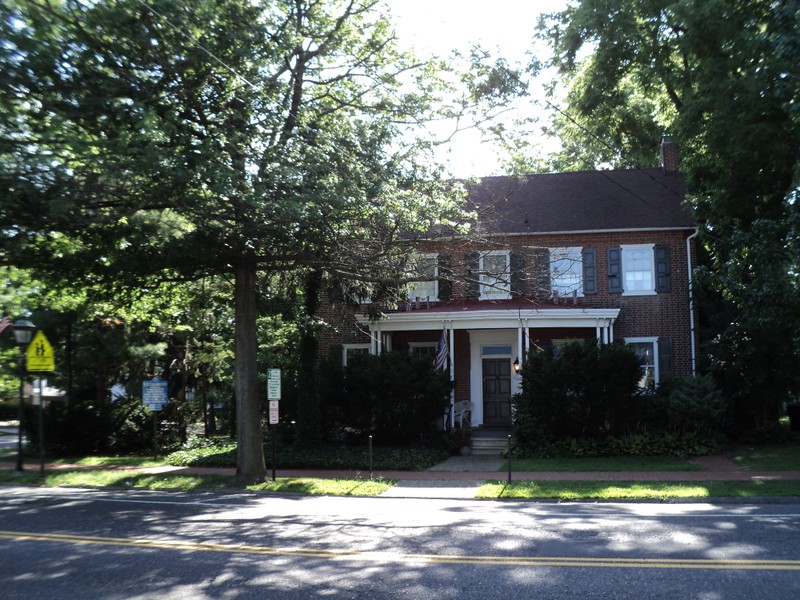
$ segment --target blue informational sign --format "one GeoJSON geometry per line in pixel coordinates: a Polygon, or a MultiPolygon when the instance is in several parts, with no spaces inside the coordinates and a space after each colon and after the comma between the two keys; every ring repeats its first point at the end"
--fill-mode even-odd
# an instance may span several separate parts
{"type": "Polygon", "coordinates": [[[153,380],[143,381],[142,402],[152,411],[161,411],[164,404],[168,403],[168,381],[155,378],[151,379],[153,380]]]}

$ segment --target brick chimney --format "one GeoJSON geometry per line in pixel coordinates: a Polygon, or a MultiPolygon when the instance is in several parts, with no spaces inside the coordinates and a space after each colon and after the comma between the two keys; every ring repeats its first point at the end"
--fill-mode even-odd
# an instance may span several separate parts
{"type": "Polygon", "coordinates": [[[661,166],[665,173],[677,173],[679,166],[678,144],[670,137],[672,136],[664,135],[661,141],[660,152],[661,166]]]}

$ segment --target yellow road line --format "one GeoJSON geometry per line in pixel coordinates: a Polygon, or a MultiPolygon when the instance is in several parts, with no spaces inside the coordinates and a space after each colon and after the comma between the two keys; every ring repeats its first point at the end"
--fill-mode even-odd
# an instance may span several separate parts
{"type": "Polygon", "coordinates": [[[64,534],[11,531],[0,531],[0,539],[19,541],[55,542],[88,545],[98,545],[198,552],[210,552],[319,558],[334,560],[348,559],[405,562],[421,562],[435,564],[453,564],[499,566],[617,568],[739,570],[779,570],[800,571],[800,560],[732,559],[628,558],[488,556],[407,554],[383,552],[335,551],[303,548],[221,544],[200,542],[186,542],[166,540],[88,536],[64,534]]]}

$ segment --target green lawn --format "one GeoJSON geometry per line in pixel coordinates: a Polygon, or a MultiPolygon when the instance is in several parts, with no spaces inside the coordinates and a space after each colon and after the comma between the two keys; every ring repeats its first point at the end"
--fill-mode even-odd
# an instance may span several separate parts
{"type": "MultiPolygon", "coordinates": [[[[593,471],[696,471],[703,470],[699,465],[689,460],[671,457],[649,457],[624,456],[616,457],[577,458],[573,457],[536,459],[512,459],[512,471],[553,471],[570,472],[593,471]]],[[[508,471],[508,462],[507,461],[499,471],[508,471]]]]}
{"type": "Polygon", "coordinates": [[[776,496],[800,496],[800,481],[755,480],[751,481],[674,482],[618,482],[594,481],[521,481],[508,484],[500,481],[486,482],[480,487],[476,497],[488,499],[543,499],[566,500],[653,500],[725,497],[750,498],[776,496]]]}
{"type": "MultiPolygon", "coordinates": [[[[186,492],[207,489],[218,489],[236,487],[230,476],[222,475],[187,475],[167,473],[156,474],[140,473],[122,470],[108,470],[98,469],[74,471],[46,471],[44,479],[40,478],[38,469],[30,468],[20,475],[9,469],[0,470],[0,483],[41,485],[47,487],[114,487],[157,490],[182,491],[186,492]]],[[[392,487],[395,482],[386,480],[348,479],[323,479],[279,478],[274,482],[270,481],[260,485],[246,486],[249,490],[275,492],[289,492],[313,495],[363,496],[375,496],[392,487]]]]}
{"type": "Polygon", "coordinates": [[[754,471],[800,471],[800,444],[778,444],[753,447],[742,451],[734,457],[734,461],[741,466],[754,471]]]}

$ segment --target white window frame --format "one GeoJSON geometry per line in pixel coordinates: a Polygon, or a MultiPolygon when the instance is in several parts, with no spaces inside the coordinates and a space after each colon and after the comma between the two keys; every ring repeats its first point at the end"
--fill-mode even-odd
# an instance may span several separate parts
{"type": "Polygon", "coordinates": [[[622,296],[633,296],[656,295],[656,278],[655,267],[654,244],[631,244],[627,245],[621,245],[621,275],[623,291],[622,296]],[[642,252],[649,259],[649,274],[651,287],[644,289],[629,289],[628,281],[627,277],[629,272],[644,272],[646,269],[630,269],[628,263],[632,260],[634,252],[642,252]]]}
{"type": "Polygon", "coordinates": [[[554,297],[557,295],[562,298],[566,298],[571,297],[574,290],[578,297],[583,297],[583,264],[582,259],[583,251],[583,247],[558,247],[549,249],[550,257],[550,275],[551,293],[554,297]],[[569,280],[573,280],[575,274],[577,277],[577,287],[573,282],[563,283],[557,283],[556,272],[555,266],[562,261],[570,261],[570,269],[563,272],[569,276],[569,280]],[[574,274],[574,269],[578,270],[574,274]]]}
{"type": "MultiPolygon", "coordinates": [[[[412,259],[412,264],[418,264],[418,261],[429,260],[433,262],[433,279],[431,280],[414,282],[410,287],[408,293],[408,301],[415,301],[417,297],[421,300],[439,301],[439,278],[438,253],[416,254],[412,259]],[[432,285],[432,290],[424,289],[427,287],[432,285]],[[432,294],[425,293],[428,291],[432,291],[432,294]]],[[[420,275],[416,271],[413,276],[420,275]]]]}
{"type": "Polygon", "coordinates": [[[479,283],[479,299],[511,299],[511,277],[510,250],[503,250],[501,251],[490,251],[480,254],[479,263],[480,280],[479,283]],[[504,255],[505,259],[505,271],[502,275],[503,279],[495,277],[488,273],[485,266],[486,258],[504,255]]]}
{"type": "Polygon", "coordinates": [[[431,358],[435,357],[435,352],[439,342],[409,342],[409,353],[415,356],[415,349],[425,348],[429,348],[433,350],[431,354],[431,358]]]}
{"type": "Polygon", "coordinates": [[[368,342],[367,344],[343,344],[342,349],[342,367],[346,367],[350,351],[357,350],[366,350],[368,354],[371,350],[371,346],[368,342]]]}
{"type": "MultiPolygon", "coordinates": [[[[658,337],[630,337],[624,338],[624,342],[626,345],[633,344],[651,344],[653,361],[652,365],[648,364],[643,366],[646,368],[652,367],[653,371],[654,386],[658,387],[660,380],[659,365],[658,342],[658,337]]],[[[647,380],[646,374],[640,379],[640,383],[639,387],[646,390],[647,389],[646,378],[647,380]]]]}

